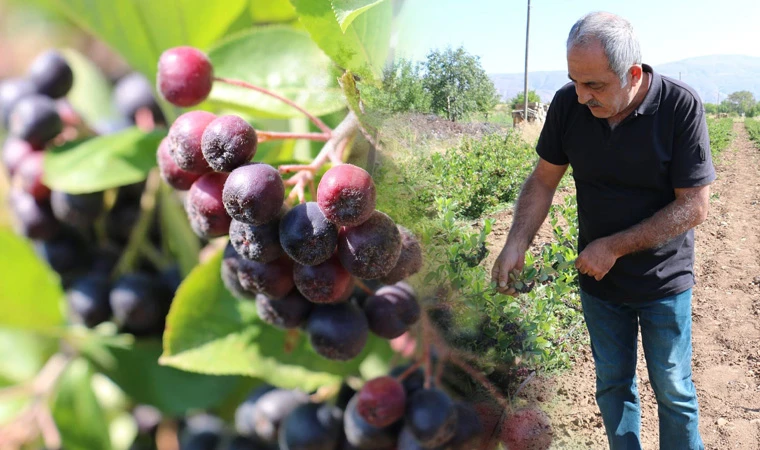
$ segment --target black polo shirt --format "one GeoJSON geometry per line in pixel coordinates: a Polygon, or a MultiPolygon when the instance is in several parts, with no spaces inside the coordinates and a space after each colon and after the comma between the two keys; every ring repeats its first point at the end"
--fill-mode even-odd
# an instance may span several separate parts
{"type": "MultiPolygon", "coordinates": [[[[589,108],[579,103],[573,83],[568,83],[557,92],[551,104],[537,146],[537,152],[541,158],[555,165],[571,164],[577,191],[580,251],[593,240],[624,230],[646,219],[675,199],[674,189],[707,185],[716,178],[711,158],[708,131],[702,102],[694,91],[683,83],[655,73],[649,65],[643,65],[645,71],[653,75],[651,85],[641,105],[612,130],[606,119],[594,118],[589,108]]],[[[602,281],[580,274],[580,286],[587,293],[613,302],[641,302],[677,294],[693,286],[694,232],[689,230],[657,248],[626,255],[618,259],[602,281]]]]}

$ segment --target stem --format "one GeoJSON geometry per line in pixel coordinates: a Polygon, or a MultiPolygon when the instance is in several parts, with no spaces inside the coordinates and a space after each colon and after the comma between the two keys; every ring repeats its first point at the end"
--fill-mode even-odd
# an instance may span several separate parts
{"type": "Polygon", "coordinates": [[[277,99],[285,103],[299,111],[305,115],[324,133],[329,135],[332,131],[327,125],[318,118],[291,100],[264,88],[239,80],[220,77],[215,77],[213,80],[253,90],[277,99]]]}
{"type": "Polygon", "coordinates": [[[164,270],[170,267],[172,264],[171,260],[164,255],[151,243],[147,241],[142,241],[140,248],[140,254],[146,258],[153,266],[160,270],[164,270]]]}
{"type": "Polygon", "coordinates": [[[512,395],[513,400],[517,397],[523,388],[535,377],[536,373],[534,370],[520,385],[515,392],[513,396],[512,395]]]}
{"type": "Polygon", "coordinates": [[[292,139],[303,139],[315,141],[327,141],[331,138],[329,133],[307,133],[285,132],[264,131],[256,130],[257,139],[259,143],[275,140],[292,139]]]}
{"type": "Polygon", "coordinates": [[[359,287],[361,290],[370,295],[374,295],[375,291],[368,287],[364,282],[357,278],[355,278],[354,282],[355,286],[359,287]]]}
{"type": "Polygon", "coordinates": [[[129,272],[133,269],[137,258],[140,254],[140,250],[152,224],[154,211],[156,206],[156,199],[160,183],[160,179],[159,172],[154,169],[149,173],[145,189],[140,200],[141,212],[138,220],[133,229],[126,247],[121,257],[112,272],[111,277],[115,278],[122,274],[129,272]]]}
{"type": "MultiPolygon", "coordinates": [[[[427,389],[431,388],[433,377],[432,363],[431,346],[432,346],[430,325],[427,316],[423,312],[422,317],[422,337],[423,359],[425,366],[425,378],[424,387],[427,389]]],[[[438,364],[442,364],[441,360],[438,364]]]]}
{"type": "Polygon", "coordinates": [[[511,409],[511,404],[498,390],[493,383],[489,380],[480,372],[476,370],[456,354],[453,350],[448,357],[451,362],[466,372],[484,386],[499,404],[506,409],[511,409]]]}
{"type": "Polygon", "coordinates": [[[396,381],[402,382],[422,365],[422,361],[415,361],[414,363],[401,374],[396,377],[396,381]]]}

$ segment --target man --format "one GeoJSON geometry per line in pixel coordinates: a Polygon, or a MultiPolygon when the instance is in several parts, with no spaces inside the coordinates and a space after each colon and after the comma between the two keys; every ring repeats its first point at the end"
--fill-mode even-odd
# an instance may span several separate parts
{"type": "Polygon", "coordinates": [[[522,188],[506,244],[493,267],[492,277],[502,293],[515,294],[508,274],[522,270],[526,250],[546,216],[556,187],[570,164],[577,189],[580,253],[575,263],[579,273],[582,306],[591,341],[597,376],[596,395],[611,449],[640,449],[640,407],[635,375],[639,326],[651,382],[658,402],[661,449],[703,449],[698,429],[698,406],[691,374],[691,289],[693,285],[694,227],[706,220],[710,183],[715,179],[704,112],[700,99],[687,85],[660,75],[641,62],[639,43],[628,21],[608,13],[592,13],[580,19],[571,29],[567,43],[567,60],[570,82],[556,93],[537,145],[539,161],[522,188]]]}

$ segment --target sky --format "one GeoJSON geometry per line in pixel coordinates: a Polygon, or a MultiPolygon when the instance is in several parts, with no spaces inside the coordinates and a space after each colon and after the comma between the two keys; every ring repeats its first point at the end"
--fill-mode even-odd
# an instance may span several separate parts
{"type": "MultiPolygon", "coordinates": [[[[529,51],[529,72],[549,70],[566,70],[565,43],[569,31],[574,22],[586,13],[594,11],[608,11],[622,16],[631,22],[640,40],[644,62],[654,66],[693,57],[720,54],[738,54],[760,57],[760,0],[640,0],[636,1],[568,0],[531,0],[529,51]]],[[[471,54],[479,56],[486,73],[523,73],[525,61],[525,40],[527,0],[406,0],[398,18],[399,33],[397,55],[414,60],[422,60],[431,49],[462,46],[471,54]]]]}

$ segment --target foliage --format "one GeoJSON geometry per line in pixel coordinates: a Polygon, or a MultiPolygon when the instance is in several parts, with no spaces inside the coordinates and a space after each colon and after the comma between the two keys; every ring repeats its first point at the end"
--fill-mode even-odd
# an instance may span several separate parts
{"type": "Polygon", "coordinates": [[[431,105],[431,98],[429,92],[424,89],[422,78],[423,64],[401,59],[387,67],[383,72],[382,84],[378,88],[371,85],[366,86],[362,93],[363,100],[374,109],[387,113],[414,112],[429,112],[431,105]]]}
{"type": "Polygon", "coordinates": [[[730,145],[734,138],[733,127],[733,122],[731,118],[723,118],[719,119],[709,118],[707,120],[711,151],[714,158],[718,159],[723,150],[724,150],[730,145]]]}
{"type": "Polygon", "coordinates": [[[505,134],[494,134],[485,136],[481,139],[465,138],[458,147],[444,153],[435,153],[421,163],[421,169],[441,188],[420,192],[420,201],[426,204],[433,204],[433,197],[450,198],[454,203],[453,209],[459,218],[478,218],[485,212],[491,210],[500,204],[511,202],[515,199],[524,180],[532,169],[535,158],[535,153],[532,147],[521,139],[517,132],[511,131],[505,134]]]}
{"type": "Polygon", "coordinates": [[[744,123],[746,129],[748,133],[751,140],[755,143],[756,147],[760,148],[760,121],[752,119],[746,119],[744,123]]]}
{"type": "Polygon", "coordinates": [[[465,51],[462,46],[456,49],[433,50],[427,56],[423,81],[426,90],[430,93],[432,110],[452,121],[460,120],[465,116],[475,111],[490,112],[498,102],[498,95],[494,85],[480,65],[479,57],[471,55],[465,51]]]}
{"type": "MultiPolygon", "coordinates": [[[[521,92],[507,102],[513,109],[523,108],[521,107],[524,106],[524,92],[521,92]]],[[[536,92],[535,90],[528,90],[528,99],[529,103],[536,102],[541,102],[541,98],[536,92]]]]}
{"type": "Polygon", "coordinates": [[[529,369],[544,372],[569,368],[573,351],[579,343],[582,320],[574,260],[577,256],[576,243],[577,239],[576,208],[573,196],[568,196],[564,204],[552,206],[551,217],[555,242],[543,245],[536,254],[526,251],[526,264],[520,279],[527,293],[514,297],[498,294],[490,280],[490,272],[481,262],[487,255],[485,241],[493,226],[493,219],[487,219],[479,231],[456,220],[452,200],[436,198],[437,218],[423,233],[424,242],[428,249],[425,280],[424,284],[431,287],[433,300],[438,304],[444,304],[455,312],[454,338],[455,343],[462,338],[461,331],[469,329],[475,331],[475,343],[469,348],[493,364],[521,362],[529,369]]]}

